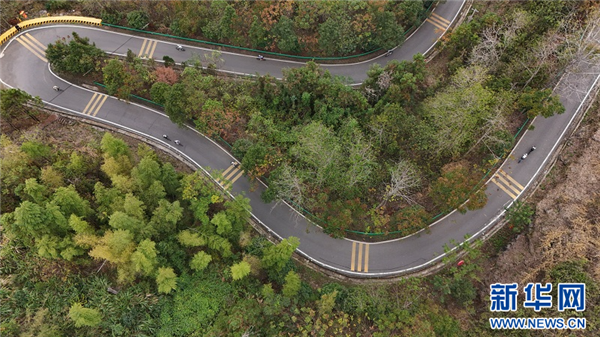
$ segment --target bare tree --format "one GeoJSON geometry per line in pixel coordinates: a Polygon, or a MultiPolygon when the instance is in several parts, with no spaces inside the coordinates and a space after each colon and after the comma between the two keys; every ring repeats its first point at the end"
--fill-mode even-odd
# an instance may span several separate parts
{"type": "Polygon", "coordinates": [[[381,72],[376,81],[375,85],[368,86],[364,88],[365,95],[372,101],[377,101],[386,91],[392,83],[392,70],[387,70],[381,72]]]}
{"type": "Polygon", "coordinates": [[[299,204],[303,204],[304,200],[305,188],[302,179],[298,177],[295,170],[287,164],[283,164],[281,176],[275,181],[271,182],[272,187],[274,187],[277,192],[277,200],[283,200],[288,199],[293,201],[299,204]]]}
{"type": "Polygon", "coordinates": [[[378,78],[377,83],[379,87],[380,91],[384,91],[388,89],[391,84],[392,80],[392,74],[391,70],[387,70],[382,72],[378,78]]]}
{"type": "Polygon", "coordinates": [[[421,186],[421,179],[417,168],[409,161],[401,159],[390,170],[390,182],[387,186],[382,201],[378,207],[383,206],[386,202],[395,200],[395,198],[400,198],[410,203],[415,203],[411,196],[415,189],[421,186]]]}
{"type": "Polygon", "coordinates": [[[516,11],[511,20],[503,24],[497,25],[495,24],[491,27],[486,28],[482,33],[482,40],[472,51],[470,59],[470,64],[479,65],[489,69],[493,69],[508,46],[510,46],[521,30],[527,25],[530,20],[530,15],[523,11],[516,11]]]}
{"type": "Polygon", "coordinates": [[[509,129],[507,114],[511,112],[514,104],[514,96],[509,92],[504,92],[504,94],[500,94],[496,96],[495,103],[492,111],[490,115],[485,117],[480,137],[477,140],[466,153],[467,154],[475,149],[482,143],[496,159],[503,154],[496,154],[491,148],[495,146],[503,146],[508,147],[510,142],[507,140],[498,136],[500,132],[509,129]]]}
{"type": "Polygon", "coordinates": [[[382,144],[382,143],[386,137],[386,127],[384,123],[380,121],[381,117],[378,117],[381,115],[376,115],[368,126],[372,133],[371,140],[375,140],[378,144],[382,144]]]}
{"type": "Polygon", "coordinates": [[[348,146],[347,158],[348,162],[348,168],[345,174],[345,180],[348,187],[351,187],[359,183],[366,181],[370,176],[376,164],[373,153],[373,150],[370,141],[366,140],[363,134],[357,133],[352,141],[348,146]]]}
{"type": "Polygon", "coordinates": [[[583,27],[579,27],[576,20],[565,20],[565,22],[560,28],[567,37],[565,41],[565,47],[560,57],[562,61],[567,63],[566,72],[561,84],[559,91],[561,96],[568,97],[574,94],[580,101],[590,87],[588,82],[593,80],[600,72],[600,11],[596,10],[589,13],[586,19],[586,23],[583,27]]]}
{"type": "MultiPolygon", "coordinates": [[[[519,62],[527,71],[530,76],[523,86],[525,89],[529,84],[537,75],[541,69],[552,65],[552,60],[556,59],[558,48],[562,43],[560,34],[556,31],[549,31],[542,40],[535,45],[529,53],[525,54],[519,62]]],[[[548,69],[551,73],[552,70],[548,69]]]]}
{"type": "Polygon", "coordinates": [[[338,176],[338,172],[333,169],[336,164],[343,161],[341,147],[334,133],[320,122],[313,122],[303,127],[298,137],[298,143],[290,149],[290,153],[299,160],[307,164],[311,168],[307,171],[311,173],[311,183],[317,186],[322,186],[326,182],[338,176]]]}

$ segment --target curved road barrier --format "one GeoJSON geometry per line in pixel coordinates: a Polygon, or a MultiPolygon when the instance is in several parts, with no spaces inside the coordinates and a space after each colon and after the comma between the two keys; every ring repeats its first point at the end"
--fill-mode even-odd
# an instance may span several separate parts
{"type": "MultiPolygon", "coordinates": [[[[538,150],[519,165],[511,155],[486,183],[487,205],[482,209],[465,213],[453,212],[431,225],[429,231],[390,241],[370,243],[346,239],[333,239],[285,203],[264,204],[259,197],[265,186],[251,187],[252,183],[238,168],[231,165],[232,157],[217,144],[190,128],[180,129],[161,112],[135,104],[128,104],[113,97],[68,83],[52,73],[44,56],[44,48],[58,37],[70,35],[74,31],[84,37],[88,37],[107,53],[124,54],[130,49],[139,55],[158,58],[167,55],[180,55],[182,62],[187,56],[175,53],[174,44],[113,32],[92,27],[53,25],[32,28],[18,33],[8,41],[0,54],[0,81],[10,87],[19,88],[39,97],[48,105],[104,123],[134,131],[139,135],[160,140],[163,134],[175,135],[183,144],[176,149],[203,170],[221,172],[222,178],[217,183],[229,186],[232,194],[244,193],[250,200],[253,217],[275,236],[281,238],[296,236],[301,241],[297,252],[319,266],[346,276],[360,278],[391,277],[417,272],[436,264],[445,256],[444,246],[453,242],[463,242],[466,237],[475,238],[480,237],[493,228],[508,207],[524,193],[542,173],[567,131],[581,111],[584,103],[591,94],[600,77],[579,75],[572,78],[586,94],[583,98],[568,94],[568,90],[562,91],[560,86],[569,81],[562,79],[557,90],[566,109],[564,114],[548,118],[536,118],[533,122],[536,131],[527,130],[512,151],[521,155],[534,145],[538,150]],[[63,90],[54,92],[52,86],[58,86],[63,90]]],[[[282,61],[258,62],[252,57],[227,53],[224,66],[225,70],[243,73],[281,72],[282,67],[299,66],[296,62],[282,61]],[[270,68],[257,68],[266,65],[270,68]]],[[[361,80],[372,61],[347,65],[323,66],[335,73],[351,73],[361,80]]],[[[425,23],[393,56],[400,60],[403,54],[412,57],[408,42],[419,41],[430,36],[425,23]]],[[[600,67],[589,69],[590,65],[583,64],[580,68],[587,74],[600,74],[600,67]]],[[[450,8],[456,2],[448,2],[437,7],[434,12],[450,8]]],[[[209,51],[204,49],[186,48],[186,52],[209,51]]],[[[427,49],[437,42],[437,37],[423,47],[427,49]]]]}
{"type": "Polygon", "coordinates": [[[37,18],[20,22],[17,26],[12,27],[5,32],[0,36],[0,46],[6,42],[22,29],[30,28],[32,27],[50,24],[62,24],[66,23],[77,24],[84,24],[98,26],[102,26],[102,20],[97,18],[74,16],[55,16],[51,17],[37,18]]]}

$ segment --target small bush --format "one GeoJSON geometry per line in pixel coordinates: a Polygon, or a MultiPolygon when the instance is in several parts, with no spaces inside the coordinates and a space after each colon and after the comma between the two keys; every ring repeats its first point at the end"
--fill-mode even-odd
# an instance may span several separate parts
{"type": "Polygon", "coordinates": [[[130,27],[137,29],[143,29],[149,22],[148,14],[143,11],[139,10],[135,11],[133,11],[127,14],[127,22],[130,27]]]}

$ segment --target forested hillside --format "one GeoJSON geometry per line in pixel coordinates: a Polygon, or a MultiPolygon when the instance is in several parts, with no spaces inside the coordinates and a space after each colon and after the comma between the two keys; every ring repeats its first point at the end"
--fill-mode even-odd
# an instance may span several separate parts
{"type": "Polygon", "coordinates": [[[424,228],[436,217],[470,200],[461,210],[477,209],[486,203],[485,192],[477,189],[482,177],[511,150],[516,135],[529,119],[537,115],[550,116],[565,110],[550,88],[558,81],[560,72],[570,61],[590,4],[583,2],[541,2],[540,7],[529,3],[508,3],[496,12],[482,13],[450,33],[431,68],[419,54],[410,62],[393,61],[383,66],[373,66],[359,91],[348,87],[344,78],[336,78],[311,61],[303,67],[285,70],[281,82],[267,75],[254,80],[224,77],[215,72],[221,61],[217,52],[187,60],[182,68],[166,56],[162,63],[140,59],[132,52],[122,59],[104,57],[93,51],[92,42],[76,35],[67,41],[58,41],[48,47],[47,56],[54,68],[67,77],[75,73],[87,74],[82,80],[103,82],[107,93],[125,99],[134,94],[150,99],[161,105],[174,123],[191,123],[201,132],[229,145],[248,176],[265,180],[270,187],[263,197],[266,201],[282,199],[290,201],[333,235],[342,236],[352,232],[406,235],[424,228]],[[99,55],[93,58],[82,58],[82,49],[88,55],[99,55]],[[64,62],[70,58],[87,61],[75,63],[64,62]]]}
{"type": "Polygon", "coordinates": [[[403,42],[407,32],[420,24],[425,12],[434,2],[421,0],[407,1],[227,1],[220,0],[216,1],[89,1],[77,2],[65,0],[15,2],[5,11],[16,16],[22,10],[28,10],[31,15],[43,9],[52,12],[75,11],[83,15],[101,18],[105,23],[185,37],[269,51],[310,56],[342,56],[371,51],[381,48],[385,50],[395,47],[403,42]]]}
{"type": "MultiPolygon", "coordinates": [[[[1,186],[0,335],[5,336],[478,336],[535,335],[516,330],[493,331],[489,328],[490,284],[497,282],[583,282],[587,284],[587,331],[548,331],[548,335],[598,335],[600,287],[597,230],[600,207],[598,192],[598,104],[592,109],[555,168],[531,200],[517,204],[507,212],[507,225],[485,243],[466,244],[460,265],[451,253],[446,268],[435,275],[361,285],[330,279],[291,260],[299,241],[291,236],[276,245],[255,233],[248,223],[249,202],[242,194],[232,199],[200,172],[193,172],[167,154],[129,137],[56,116],[42,108],[40,100],[16,88],[0,91],[1,132],[0,143],[1,186]]],[[[251,79],[222,76],[217,70],[220,60],[218,52],[191,59],[179,65],[167,56],[160,62],[138,58],[132,51],[122,58],[107,56],[85,37],[76,34],[48,45],[46,56],[57,74],[77,83],[103,86],[102,91],[126,100],[139,100],[130,94],[155,101],[176,124],[189,124],[229,149],[249,177],[269,183],[264,200],[287,199],[333,236],[380,233],[383,238],[398,237],[424,228],[436,217],[470,200],[460,211],[478,208],[487,201],[477,182],[513,148],[516,134],[535,116],[548,117],[565,111],[552,89],[567,65],[595,49],[580,38],[590,20],[599,20],[596,1],[475,2],[479,12],[445,37],[433,62],[417,54],[411,62],[394,62],[372,68],[361,88],[353,89],[312,62],[286,71],[281,82],[267,75],[251,79]]],[[[260,48],[275,50],[295,45],[297,53],[342,54],[376,47],[378,19],[394,29],[407,25],[424,2],[210,2],[180,1],[84,2],[50,1],[24,3],[31,8],[99,13],[112,22],[165,32],[187,29],[191,36],[244,45],[264,41],[260,48]],[[354,49],[331,28],[337,25],[350,30],[354,49]],[[328,31],[340,46],[319,43],[328,31]]],[[[547,310],[536,313],[521,308],[510,317],[549,316],[547,310]]]]}
{"type": "MultiPolygon", "coordinates": [[[[597,147],[599,111],[596,105],[584,122],[583,129],[562,156],[561,164],[540,191],[541,199],[523,207],[543,215],[532,219],[532,212],[523,213],[480,248],[479,243],[467,248],[464,265],[459,267],[449,259],[451,266],[435,276],[371,285],[355,285],[335,282],[291,262],[288,257],[296,243],[293,239],[275,246],[263,238],[254,236],[248,227],[223,226],[235,212],[233,205],[241,202],[227,201],[199,175],[179,172],[188,171],[165,155],[126,137],[112,135],[62,119],[46,125],[48,115],[23,108],[24,118],[12,122],[21,132],[10,131],[11,126],[4,124],[1,142],[2,187],[12,187],[2,190],[2,249],[0,253],[0,333],[4,336],[221,336],[317,336],[505,336],[507,331],[490,331],[487,319],[489,315],[489,284],[500,280],[523,282],[584,282],[588,285],[587,330],[579,332],[581,336],[594,335],[598,330],[598,292],[600,288],[592,238],[598,207],[595,185],[589,180],[597,175],[597,147]],[[152,185],[165,187],[165,195],[154,209],[146,207],[141,198],[151,200],[153,188],[140,189],[140,182],[155,178],[152,185]],[[556,222],[554,211],[563,208],[585,211],[572,222],[567,213],[556,222]],[[126,163],[132,166],[119,177],[107,175],[106,170],[126,163]],[[578,195],[568,205],[564,203],[564,190],[578,190],[578,195]],[[96,245],[93,250],[79,245],[81,237],[92,238],[96,245]],[[125,219],[141,226],[122,229],[112,227],[125,219]],[[181,212],[161,212],[168,203],[174,211],[177,202],[181,212]],[[42,210],[24,218],[23,208],[42,210]],[[238,231],[237,240],[218,239],[238,231]],[[523,254],[534,254],[530,262],[523,263],[523,254]],[[565,226],[576,240],[565,239],[565,226]],[[152,221],[164,215],[166,220],[161,224],[152,221]],[[108,194],[113,194],[118,202],[108,202],[108,194]],[[23,224],[36,226],[31,234],[23,224]],[[172,226],[172,233],[156,231],[172,226]],[[165,186],[175,187],[175,198],[165,186]],[[506,247],[519,234],[517,242],[506,247]],[[532,230],[526,226],[534,220],[532,230]]],[[[525,335],[515,329],[510,335],[525,335]]],[[[531,310],[517,315],[533,315],[531,310]]]]}

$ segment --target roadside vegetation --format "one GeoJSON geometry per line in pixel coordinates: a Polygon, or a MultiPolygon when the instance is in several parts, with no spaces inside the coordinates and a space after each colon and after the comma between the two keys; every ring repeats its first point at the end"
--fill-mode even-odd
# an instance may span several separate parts
{"type": "MultiPolygon", "coordinates": [[[[458,267],[455,255],[448,258],[449,267],[434,276],[372,285],[354,285],[333,281],[288,260],[295,243],[293,238],[275,246],[243,224],[236,239],[219,240],[224,221],[233,210],[225,205],[240,202],[228,201],[205,180],[163,154],[126,137],[110,135],[80,124],[70,125],[60,119],[51,123],[44,111],[29,107],[21,107],[40,121],[27,117],[13,124],[19,131],[4,123],[0,159],[2,167],[2,249],[0,253],[0,333],[4,336],[126,336],[137,335],[160,336],[308,336],[315,335],[356,336],[502,336],[508,331],[495,332],[488,329],[489,284],[496,282],[586,282],[588,329],[581,336],[597,333],[600,283],[594,246],[593,225],[599,211],[597,197],[589,198],[598,188],[576,172],[594,167],[597,150],[591,137],[598,129],[598,108],[584,127],[586,133],[567,152],[576,174],[563,178],[567,170],[560,170],[542,190],[541,197],[550,196],[551,200],[535,200],[537,211],[551,218],[532,219],[527,207],[517,206],[515,225],[530,221],[534,226],[519,233],[507,227],[482,246],[479,242],[466,246],[462,265],[458,267]],[[159,175],[151,185],[171,186],[179,182],[174,198],[169,192],[156,208],[141,208],[143,198],[152,197],[153,187],[137,190],[138,182],[159,175]],[[571,224],[556,220],[554,211],[559,208],[577,208],[584,216],[571,224]],[[170,216],[160,224],[152,221],[166,203],[180,205],[182,217],[170,216]],[[582,183],[586,186],[569,205],[564,203],[563,193],[582,183]],[[93,249],[78,246],[81,231],[102,244],[93,249]],[[105,173],[109,167],[116,168],[115,162],[132,166],[119,177],[105,173]],[[141,226],[123,229],[112,227],[126,218],[141,226]],[[117,240],[115,233],[132,233],[133,240],[117,240]],[[170,171],[172,179],[164,179],[157,169],[170,171]],[[529,263],[523,264],[523,254],[536,254],[529,263]],[[169,219],[178,219],[168,234],[161,230],[172,224],[169,219]],[[21,212],[27,208],[44,210],[42,214],[21,212]],[[212,245],[216,241],[230,247],[229,251],[212,245]],[[109,194],[122,196],[107,204],[109,194]],[[24,221],[36,229],[28,234],[24,221]],[[120,190],[129,185],[131,189],[125,196],[120,190]],[[86,218],[75,215],[87,210],[86,218]],[[561,240],[568,232],[572,233],[570,239],[561,240]],[[126,250],[119,250],[119,243],[125,243],[126,250]],[[151,238],[138,241],[149,232],[151,238]]],[[[557,311],[536,313],[522,308],[513,317],[555,317],[557,311]]],[[[4,90],[0,98],[9,97],[4,90]]]]}
{"type": "Polygon", "coordinates": [[[164,154],[155,152],[146,145],[78,124],[66,126],[60,120],[48,123],[48,115],[42,110],[32,110],[43,123],[7,132],[1,137],[2,191],[2,250],[0,254],[2,281],[0,331],[3,336],[105,335],[212,336],[252,334],[260,336],[319,335],[348,335],[435,334],[461,331],[458,323],[428,296],[422,296],[430,286],[424,279],[410,279],[388,286],[352,286],[320,278],[289,260],[299,241],[292,237],[274,245],[264,238],[255,236],[247,224],[247,201],[242,197],[229,201],[198,173],[178,173],[164,154]]]}
{"type": "MultiPolygon", "coordinates": [[[[485,336],[528,335],[520,331],[491,331],[488,326],[489,306],[489,284],[499,282],[585,282],[588,328],[570,335],[598,335],[600,288],[597,229],[600,201],[597,196],[598,156],[598,105],[593,109],[564,158],[534,199],[508,210],[508,225],[483,245],[479,242],[464,247],[465,255],[448,257],[448,267],[432,277],[403,279],[389,284],[355,285],[330,281],[290,260],[298,241],[292,237],[276,245],[256,235],[247,223],[248,202],[243,195],[231,200],[199,173],[192,173],[145,144],[78,124],[66,126],[48,116],[37,99],[15,88],[1,91],[2,127],[0,162],[2,167],[0,279],[0,334],[8,336],[128,336],[132,335],[163,336],[485,336]]],[[[102,81],[109,93],[128,100],[133,93],[160,103],[175,123],[190,123],[209,136],[228,142],[248,175],[269,181],[265,200],[290,199],[310,210],[332,235],[344,235],[344,230],[413,232],[426,226],[432,215],[460,206],[467,198],[472,199],[462,210],[478,208],[485,203],[485,195],[472,193],[482,175],[512,148],[512,135],[528,118],[562,113],[562,107],[549,89],[576,52],[580,29],[596,4],[592,2],[534,2],[505,4],[497,13],[481,14],[449,35],[438,58],[449,65],[433,71],[419,55],[410,62],[394,62],[372,69],[360,90],[347,89],[345,80],[333,77],[312,63],[286,72],[283,82],[264,76],[255,81],[220,77],[213,71],[220,58],[217,53],[188,61],[186,67],[136,58],[131,52],[125,59],[112,59],[94,51],[93,42],[76,35],[49,45],[47,57],[56,70],[84,81],[102,81]],[[90,50],[75,70],[65,59],[79,50],[90,50]]],[[[537,313],[521,307],[506,317],[567,317],[554,309],[537,313]]]]}
{"type": "MultiPolygon", "coordinates": [[[[525,2],[507,4],[501,16],[492,12],[476,16],[449,34],[438,57],[448,63],[443,69],[430,70],[420,54],[409,62],[392,61],[384,66],[373,66],[359,91],[347,87],[347,79],[334,77],[314,63],[285,71],[282,82],[266,75],[253,80],[223,77],[214,72],[222,61],[218,52],[196,57],[178,66],[167,55],[162,62],[139,59],[132,51],[123,59],[100,57],[81,60],[96,68],[84,77],[104,83],[107,93],[126,99],[135,94],[159,103],[173,121],[180,124],[189,123],[208,136],[231,145],[231,153],[242,163],[242,168],[250,177],[264,179],[270,188],[263,195],[264,201],[289,200],[335,237],[348,235],[349,231],[403,236],[424,228],[437,216],[457,207],[462,211],[479,208],[486,204],[485,191],[480,189],[481,177],[512,149],[515,135],[528,119],[540,115],[547,117],[565,111],[560,102],[550,89],[558,80],[558,75],[571,60],[573,44],[589,6],[586,2],[544,2],[538,7],[525,2]]],[[[91,47],[92,42],[75,35],[70,39],[49,45],[47,56],[53,67],[64,73],[75,73],[63,66],[68,55],[91,47]]]]}
{"type": "Polygon", "coordinates": [[[435,2],[430,0],[398,1],[274,1],[159,1],[81,1],[54,0],[50,1],[31,1],[26,4],[14,1],[6,12],[14,13],[14,17],[7,16],[7,20],[16,22],[20,10],[27,10],[31,15],[42,10],[53,13],[74,12],[81,15],[101,18],[105,23],[143,30],[261,50],[308,56],[343,56],[367,52],[379,49],[391,49],[402,43],[408,30],[418,27],[426,11],[435,2]]]}

